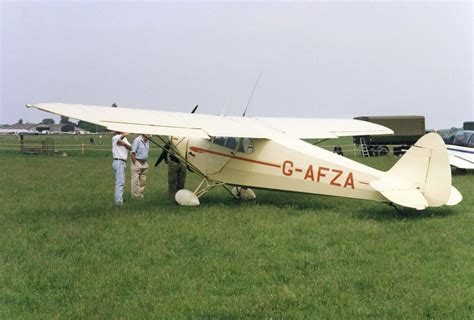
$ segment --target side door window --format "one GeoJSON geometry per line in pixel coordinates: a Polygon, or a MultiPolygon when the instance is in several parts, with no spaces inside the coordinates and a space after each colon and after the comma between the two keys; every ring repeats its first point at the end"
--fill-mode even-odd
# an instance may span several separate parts
{"type": "Polygon", "coordinates": [[[253,153],[254,150],[252,142],[249,138],[238,138],[238,147],[237,151],[243,153],[249,154],[253,153]]]}

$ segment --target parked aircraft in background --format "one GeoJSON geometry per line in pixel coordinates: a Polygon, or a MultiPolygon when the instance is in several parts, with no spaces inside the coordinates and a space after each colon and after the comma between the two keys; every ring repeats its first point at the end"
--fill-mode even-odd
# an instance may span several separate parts
{"type": "Polygon", "coordinates": [[[348,136],[383,134],[393,134],[392,130],[376,124],[358,120],[233,117],[133,109],[51,103],[28,105],[27,106],[104,126],[113,131],[150,134],[169,137],[172,152],[188,165],[189,169],[204,178],[194,192],[183,190],[176,194],[177,202],[184,205],[199,205],[198,198],[217,186],[223,186],[237,198],[253,198],[254,194],[249,188],[260,188],[370,200],[395,204],[420,210],[445,205],[454,205],[462,201],[462,196],[451,184],[451,173],[446,146],[440,136],[434,133],[425,135],[387,172],[380,171],[328,151],[306,142],[300,139],[324,139],[348,136]],[[229,186],[235,187],[230,191],[229,186]]]}
{"type": "Polygon", "coordinates": [[[462,130],[456,132],[445,140],[449,156],[449,161],[451,165],[459,169],[474,169],[474,131],[466,130],[462,130]]]}

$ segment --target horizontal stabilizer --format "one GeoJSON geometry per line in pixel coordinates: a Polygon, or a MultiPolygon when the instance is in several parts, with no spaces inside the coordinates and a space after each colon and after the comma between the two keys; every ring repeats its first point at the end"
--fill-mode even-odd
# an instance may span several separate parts
{"type": "Polygon", "coordinates": [[[446,205],[451,206],[453,206],[461,202],[463,198],[461,194],[456,188],[452,186],[451,188],[451,192],[450,197],[447,202],[446,205]]]}
{"type": "Polygon", "coordinates": [[[428,208],[428,203],[427,201],[419,189],[414,186],[403,186],[385,182],[383,181],[374,181],[370,183],[370,186],[381,193],[385,197],[392,202],[400,205],[405,207],[414,208],[418,210],[422,210],[428,208]]]}

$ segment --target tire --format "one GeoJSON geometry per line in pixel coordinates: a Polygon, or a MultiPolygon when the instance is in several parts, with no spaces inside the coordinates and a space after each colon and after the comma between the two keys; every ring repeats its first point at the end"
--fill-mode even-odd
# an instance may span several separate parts
{"type": "Polygon", "coordinates": [[[368,145],[368,151],[370,156],[372,157],[377,155],[377,146],[370,145],[369,147],[368,145]]]}
{"type": "Polygon", "coordinates": [[[378,156],[387,156],[389,154],[389,150],[387,146],[383,146],[378,149],[378,156]]]}

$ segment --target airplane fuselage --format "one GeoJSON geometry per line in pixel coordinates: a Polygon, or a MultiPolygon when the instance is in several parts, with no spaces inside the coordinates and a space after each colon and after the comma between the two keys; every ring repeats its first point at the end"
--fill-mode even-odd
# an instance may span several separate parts
{"type": "Polygon", "coordinates": [[[246,148],[239,148],[238,142],[229,142],[231,138],[220,138],[224,140],[184,138],[172,138],[174,149],[183,158],[209,180],[220,182],[230,185],[297,192],[302,193],[319,194],[379,201],[388,201],[368,184],[372,181],[380,179],[384,172],[374,169],[305,142],[308,153],[297,152],[271,140],[256,139],[247,144],[246,148]]]}

